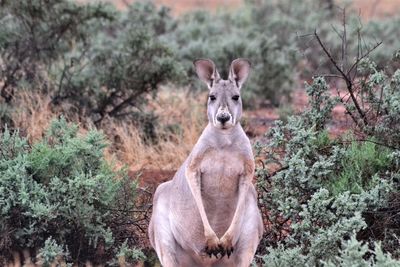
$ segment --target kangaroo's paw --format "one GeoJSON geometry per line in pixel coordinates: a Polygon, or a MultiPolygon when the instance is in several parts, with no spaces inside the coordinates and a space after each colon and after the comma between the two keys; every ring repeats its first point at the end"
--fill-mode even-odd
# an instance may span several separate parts
{"type": "Polygon", "coordinates": [[[206,245],[204,249],[205,253],[211,258],[213,254],[216,258],[218,258],[218,254],[220,251],[219,244],[219,240],[217,236],[214,233],[206,237],[206,245]]]}
{"type": "Polygon", "coordinates": [[[229,236],[231,235],[227,235],[225,234],[221,239],[219,245],[219,252],[221,253],[221,257],[223,257],[225,255],[229,256],[227,257],[229,258],[231,254],[232,254],[234,250],[232,242],[232,237],[229,236]]]}

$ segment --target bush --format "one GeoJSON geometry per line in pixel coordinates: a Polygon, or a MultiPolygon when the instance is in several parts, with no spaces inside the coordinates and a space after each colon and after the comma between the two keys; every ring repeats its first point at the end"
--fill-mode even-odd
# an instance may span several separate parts
{"type": "Polygon", "coordinates": [[[73,60],[78,59],[78,61],[67,62],[63,70],[58,73],[60,83],[55,95],[55,101],[66,99],[73,103],[80,112],[92,117],[95,123],[99,123],[106,116],[119,118],[131,116],[138,122],[147,118],[143,111],[148,94],[154,95],[160,84],[172,81],[177,78],[180,70],[179,63],[175,61],[173,50],[165,43],[161,41],[159,35],[163,34],[168,23],[172,23],[168,11],[162,8],[158,9],[152,4],[135,3],[124,13],[120,14],[115,21],[105,25],[107,31],[99,31],[96,35],[92,36],[93,42],[87,49],[79,52],[84,54],[72,54],[68,56],[73,60]]]}
{"type": "Polygon", "coordinates": [[[356,239],[355,235],[352,235],[350,239],[346,241],[342,241],[342,248],[339,253],[341,255],[323,264],[328,267],[340,266],[342,267],[349,266],[399,266],[399,261],[393,259],[389,253],[384,254],[379,243],[373,243],[373,249],[369,249],[367,244],[361,242],[356,239]]]}
{"type": "Polygon", "coordinates": [[[1,88],[1,95],[8,103],[12,100],[15,89],[24,84],[30,85],[32,89],[41,88],[45,90],[50,86],[48,70],[77,45],[88,41],[91,31],[95,31],[93,22],[113,19],[108,7],[102,4],[90,5],[79,5],[75,2],[67,0],[54,0],[14,1],[1,0],[0,23],[0,74],[4,82],[1,88]]]}
{"type": "MultiPolygon", "coordinates": [[[[260,253],[266,255],[262,258],[265,266],[293,266],[297,265],[314,266],[334,264],[345,266],[351,260],[372,264],[400,264],[381,252],[378,247],[372,252],[364,251],[365,246],[360,243],[350,245],[347,241],[354,233],[368,241],[378,241],[369,233],[376,231],[371,214],[391,209],[394,203],[389,200],[399,191],[398,181],[400,170],[395,160],[391,159],[393,153],[398,153],[398,148],[390,148],[379,142],[371,143],[366,140],[354,140],[349,143],[339,138],[332,140],[326,135],[326,125],[337,100],[330,96],[327,85],[322,78],[316,78],[312,85],[307,86],[310,108],[299,116],[291,116],[286,124],[279,122],[270,132],[270,144],[257,143],[256,148],[259,156],[265,158],[264,167],[273,160],[281,167],[271,174],[264,168],[257,168],[258,186],[260,193],[260,204],[265,217],[267,231],[260,247],[260,253]],[[348,258],[358,251],[357,260],[348,258]],[[368,257],[372,253],[380,256],[368,257]],[[280,156],[283,150],[285,155],[280,156]]],[[[399,228],[387,225],[386,229],[390,234],[382,238],[382,247],[396,254],[398,249],[389,244],[399,228]]]]}
{"type": "Polygon", "coordinates": [[[29,145],[25,139],[18,136],[18,132],[10,133],[7,129],[0,137],[0,242],[0,255],[6,258],[11,252],[26,248],[34,249],[42,248],[37,255],[46,263],[51,262],[56,256],[62,256],[69,262],[83,262],[88,259],[95,263],[103,263],[116,257],[117,249],[123,244],[125,250],[137,244],[137,234],[126,226],[135,226],[132,220],[141,214],[134,213],[136,190],[136,183],[129,178],[124,170],[116,171],[103,159],[103,151],[106,145],[103,135],[93,130],[82,136],[78,135],[77,125],[68,125],[64,118],[53,122],[46,135],[41,142],[29,145]],[[127,232],[130,236],[126,241],[127,232]]]}

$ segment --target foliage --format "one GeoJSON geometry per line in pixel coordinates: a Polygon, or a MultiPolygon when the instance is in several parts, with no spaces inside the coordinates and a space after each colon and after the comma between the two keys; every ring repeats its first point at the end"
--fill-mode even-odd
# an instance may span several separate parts
{"type": "Polygon", "coordinates": [[[62,69],[57,73],[60,83],[55,94],[55,101],[66,99],[72,101],[78,109],[93,117],[95,123],[99,123],[105,116],[116,117],[125,117],[130,114],[137,122],[147,118],[142,109],[146,101],[147,94],[156,92],[160,84],[173,80],[178,77],[179,65],[174,59],[174,53],[168,45],[160,41],[159,35],[163,34],[168,23],[172,23],[168,11],[164,8],[158,9],[152,4],[135,3],[126,12],[118,15],[115,21],[105,25],[107,31],[100,31],[92,37],[93,43],[81,54],[70,54],[68,59],[80,61],[66,61],[62,69]]]}
{"type": "Polygon", "coordinates": [[[368,124],[366,127],[368,131],[372,132],[375,137],[389,146],[397,148],[400,147],[399,123],[400,119],[399,113],[400,109],[400,70],[396,70],[391,76],[382,70],[378,70],[377,65],[372,61],[367,58],[360,62],[360,69],[364,74],[359,90],[364,101],[372,107],[365,113],[368,120],[368,124]]]}
{"type": "MultiPolygon", "coordinates": [[[[321,262],[323,266],[330,267],[334,267],[338,266],[342,267],[353,266],[390,266],[392,267],[399,266],[399,262],[392,258],[390,254],[383,253],[379,243],[374,243],[373,249],[369,249],[366,244],[357,240],[354,233],[349,240],[343,240],[339,251],[339,255],[333,259],[326,262],[321,262]]],[[[297,266],[307,266],[307,259],[300,252],[300,248],[285,249],[281,246],[277,249],[269,249],[269,254],[263,257],[263,261],[269,264],[265,266],[280,267],[286,267],[293,266],[293,264],[297,264],[297,266]]]]}
{"type": "Polygon", "coordinates": [[[126,262],[128,261],[129,262],[134,263],[140,260],[144,260],[147,258],[146,257],[141,250],[134,248],[130,248],[127,243],[127,239],[121,246],[117,255],[117,256],[119,260],[119,266],[126,266],[126,262]]]}
{"type": "Polygon", "coordinates": [[[51,264],[59,257],[63,257],[68,255],[66,254],[65,256],[65,253],[62,247],[57,244],[50,236],[45,242],[44,247],[39,250],[39,254],[36,256],[42,260],[43,266],[48,267],[46,266],[51,266],[51,264]]]}
{"type": "MultiPolygon", "coordinates": [[[[397,179],[400,170],[394,161],[390,159],[390,155],[398,150],[384,146],[380,142],[373,143],[355,139],[349,143],[339,138],[332,140],[326,135],[326,126],[337,99],[331,97],[326,82],[321,78],[316,78],[306,89],[311,107],[299,116],[290,116],[286,125],[278,121],[271,131],[269,144],[258,143],[255,150],[266,158],[264,166],[273,160],[282,167],[272,174],[263,168],[257,168],[258,184],[261,194],[261,202],[262,210],[267,211],[264,215],[269,222],[260,250],[265,266],[295,266],[300,260],[304,266],[320,265],[326,262],[346,265],[348,255],[352,255],[358,250],[357,246],[347,247],[343,244],[344,252],[340,245],[354,233],[374,231],[368,214],[387,209],[394,204],[388,201],[398,188],[397,179]],[[283,149],[285,156],[279,156],[283,149]],[[264,250],[265,245],[269,247],[268,251],[264,250]]],[[[371,257],[368,262],[376,264],[391,263],[395,261],[386,255],[380,258],[383,262],[371,257]]],[[[383,239],[383,248],[398,250],[387,245],[389,239],[383,239]]],[[[366,254],[360,252],[359,258],[366,254]]],[[[381,253],[378,249],[377,254],[381,253]]]]}
{"type": "Polygon", "coordinates": [[[348,266],[389,266],[400,266],[400,262],[396,260],[391,257],[390,253],[384,254],[380,245],[381,244],[374,242],[373,249],[369,249],[367,244],[364,243],[357,240],[355,235],[353,234],[350,239],[346,241],[342,241],[342,248],[339,253],[340,256],[338,256],[334,259],[324,263],[324,266],[330,267],[339,266],[343,267],[348,266]]]}
{"type": "Polygon", "coordinates": [[[123,243],[126,249],[136,244],[135,233],[129,231],[126,227],[138,214],[134,213],[136,189],[136,183],[131,181],[124,170],[114,171],[113,166],[106,163],[103,157],[103,150],[106,145],[103,135],[93,130],[82,136],[78,135],[78,126],[66,124],[65,118],[53,122],[46,135],[41,142],[29,145],[25,139],[20,137],[18,132],[11,133],[7,129],[0,137],[0,209],[1,215],[0,250],[3,257],[12,251],[22,248],[44,248],[38,253],[44,262],[48,262],[61,253],[70,261],[81,262],[88,259],[97,262],[106,260],[114,257],[113,248],[123,243]],[[130,232],[129,240],[125,241],[126,231],[130,232]]]}
{"type": "Polygon", "coordinates": [[[321,56],[322,50],[315,38],[314,31],[318,32],[324,42],[329,44],[328,49],[334,58],[344,66],[349,65],[349,58],[356,57],[382,41],[381,48],[371,54],[371,58],[376,62],[380,69],[387,68],[396,69],[397,64],[387,64],[399,47],[396,38],[399,34],[398,22],[400,16],[391,16],[384,18],[369,18],[365,23],[360,17],[360,12],[352,5],[354,1],[345,1],[339,4],[331,0],[281,1],[264,0],[260,1],[248,0],[247,3],[251,10],[254,25],[258,25],[264,36],[276,36],[279,48],[292,45],[292,50],[297,51],[297,57],[303,59],[300,71],[307,77],[311,75],[317,76],[321,74],[332,73],[335,69],[328,59],[321,56]],[[341,41],[346,40],[345,47],[341,41]]]}
{"type": "Polygon", "coordinates": [[[342,170],[337,174],[335,178],[326,185],[331,190],[328,190],[334,194],[342,192],[349,191],[352,193],[360,193],[364,189],[370,189],[379,178],[374,176],[380,172],[380,175],[384,175],[384,172],[391,166],[390,154],[390,150],[384,147],[375,144],[373,140],[367,140],[361,144],[356,141],[350,141],[350,145],[346,149],[344,156],[340,163],[342,170]]]}

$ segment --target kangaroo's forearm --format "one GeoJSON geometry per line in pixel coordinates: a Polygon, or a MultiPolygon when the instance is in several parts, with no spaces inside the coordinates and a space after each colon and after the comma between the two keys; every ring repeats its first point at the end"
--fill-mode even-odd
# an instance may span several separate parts
{"type": "Polygon", "coordinates": [[[253,178],[255,165],[252,157],[248,157],[250,158],[244,159],[244,172],[241,176],[239,180],[238,191],[238,198],[236,207],[232,221],[225,234],[223,235],[222,240],[225,242],[235,242],[236,237],[239,235],[238,231],[241,222],[242,214],[244,213],[246,198],[249,189],[252,184],[252,180],[253,178]]]}
{"type": "Polygon", "coordinates": [[[186,170],[186,178],[193,196],[201,218],[204,228],[205,234],[212,234],[213,231],[209,223],[205,210],[201,195],[201,177],[200,173],[193,171],[188,170],[187,172],[186,170]]]}
{"type": "Polygon", "coordinates": [[[228,229],[224,235],[227,234],[231,236],[232,239],[240,223],[241,217],[244,211],[246,199],[246,196],[249,188],[252,182],[245,178],[244,177],[240,184],[239,183],[238,194],[238,198],[236,207],[234,215],[231,223],[228,229]]]}

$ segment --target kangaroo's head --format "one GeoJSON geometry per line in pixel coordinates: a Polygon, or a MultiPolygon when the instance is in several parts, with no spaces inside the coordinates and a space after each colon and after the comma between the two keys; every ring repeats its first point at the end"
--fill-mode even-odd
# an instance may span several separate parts
{"type": "Polygon", "coordinates": [[[213,126],[223,130],[232,128],[234,126],[238,123],[242,114],[242,101],[240,95],[241,88],[249,73],[250,67],[250,62],[246,59],[238,58],[231,63],[229,72],[229,76],[227,80],[223,80],[216,69],[214,62],[209,59],[199,59],[193,62],[197,73],[197,74],[202,81],[206,83],[209,89],[209,95],[207,109],[208,117],[209,121],[213,126]]]}

